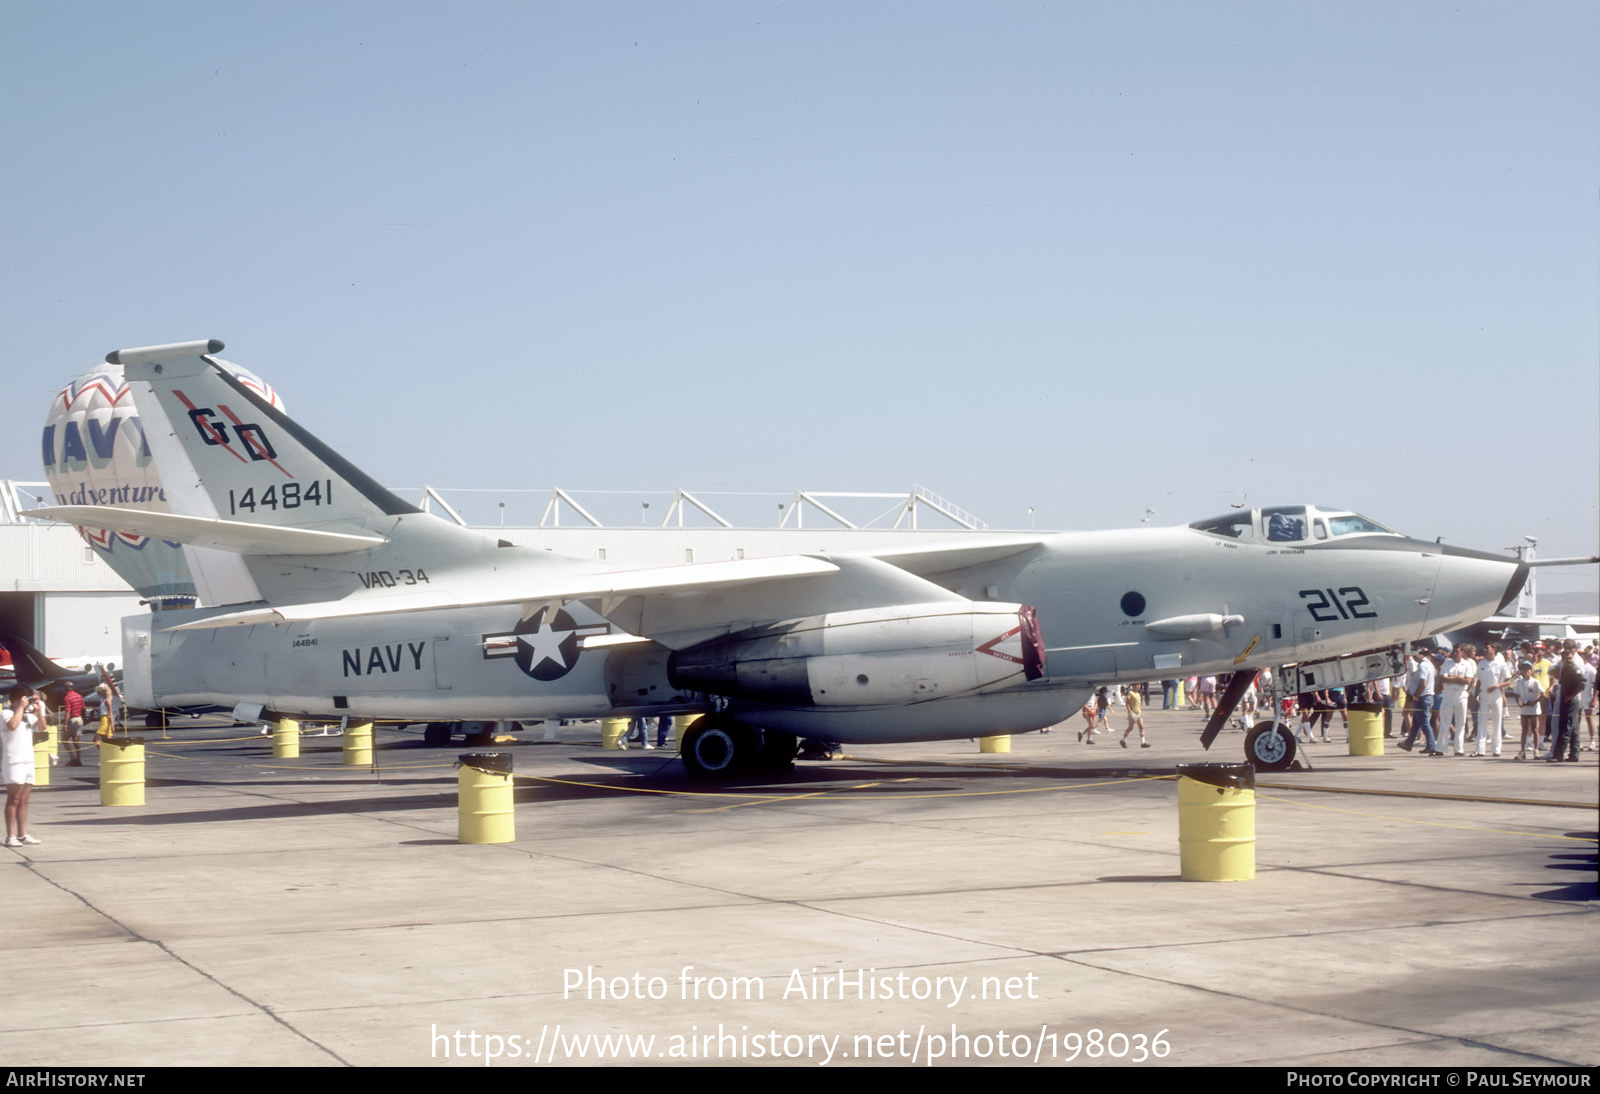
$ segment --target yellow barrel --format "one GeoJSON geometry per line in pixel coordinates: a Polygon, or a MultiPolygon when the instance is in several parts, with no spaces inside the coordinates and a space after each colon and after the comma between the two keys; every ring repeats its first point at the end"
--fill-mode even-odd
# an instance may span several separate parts
{"type": "Polygon", "coordinates": [[[100,742],[100,797],[102,806],[140,806],[145,804],[145,751],[143,738],[105,737],[100,742]]]}
{"type": "Polygon", "coordinates": [[[997,736],[983,737],[979,739],[980,753],[1009,753],[1011,749],[1011,735],[999,735],[997,736]]]}
{"type": "Polygon", "coordinates": [[[683,749],[683,734],[687,734],[693,724],[707,716],[705,715],[672,715],[672,741],[668,742],[672,749],[683,749]]]}
{"type": "Polygon", "coordinates": [[[513,842],[515,837],[512,767],[512,756],[507,753],[463,754],[459,759],[458,788],[458,842],[480,844],[513,842]]]}
{"type": "Polygon", "coordinates": [[[51,759],[55,730],[52,726],[48,731],[34,731],[34,741],[33,746],[35,766],[35,786],[49,786],[51,759]]]}
{"type": "Polygon", "coordinates": [[[1353,703],[1347,712],[1348,722],[1348,754],[1352,756],[1384,756],[1383,717],[1381,707],[1376,711],[1360,709],[1353,703]]]}
{"type": "Polygon", "coordinates": [[[1186,681],[1180,678],[1177,683],[1175,703],[1175,709],[1183,709],[1187,703],[1186,694],[1186,681]]]}
{"type": "Polygon", "coordinates": [[[46,747],[48,755],[55,759],[59,759],[59,727],[51,723],[46,725],[46,747]]]}
{"type": "Polygon", "coordinates": [[[1255,873],[1254,770],[1248,765],[1218,764],[1187,764],[1177,767],[1181,877],[1188,881],[1232,881],[1253,879],[1255,873]]]}
{"type": "Polygon", "coordinates": [[[272,738],[273,744],[273,759],[299,758],[300,726],[298,720],[283,718],[276,722],[272,738]]]}
{"type": "Polygon", "coordinates": [[[603,750],[627,750],[626,737],[631,720],[627,718],[606,718],[601,721],[601,742],[603,750]]]}
{"type": "Polygon", "coordinates": [[[371,722],[353,722],[346,725],[343,738],[343,766],[370,766],[372,762],[373,738],[373,727],[371,722]]]}
{"type": "Polygon", "coordinates": [[[672,739],[666,744],[673,749],[677,749],[683,745],[683,734],[687,733],[694,724],[707,715],[672,715],[672,739]]]}

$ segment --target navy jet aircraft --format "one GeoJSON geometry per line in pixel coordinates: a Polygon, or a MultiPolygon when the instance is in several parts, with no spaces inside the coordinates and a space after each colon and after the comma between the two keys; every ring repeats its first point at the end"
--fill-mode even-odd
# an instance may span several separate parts
{"type": "Polygon", "coordinates": [[[17,684],[43,693],[53,702],[58,703],[69,689],[76,689],[81,695],[90,696],[102,682],[116,686],[122,675],[120,671],[107,671],[97,664],[92,671],[75,672],[57,663],[20,636],[0,634],[0,649],[4,649],[10,656],[17,684]]]}
{"type": "MultiPolygon", "coordinates": [[[[1228,672],[1238,686],[1263,666],[1339,657],[1423,638],[1493,614],[1521,589],[1528,568],[1509,557],[1410,539],[1348,510],[1305,505],[1250,509],[1181,527],[1076,533],[966,536],[944,543],[628,570],[554,555],[445,522],[401,500],[216,364],[220,341],[119,350],[106,358],[123,366],[170,500],[170,514],[70,504],[32,514],[189,543],[206,607],[130,617],[124,621],[125,692],[136,707],[232,705],[242,713],[412,720],[520,720],[705,711],[684,738],[681,755],[692,772],[710,777],[793,759],[799,737],[849,743],[938,740],[1039,730],[1074,714],[1096,685],[1228,672]]],[[[1285,767],[1294,740],[1279,726],[1252,737],[1258,761],[1285,767]]]]}

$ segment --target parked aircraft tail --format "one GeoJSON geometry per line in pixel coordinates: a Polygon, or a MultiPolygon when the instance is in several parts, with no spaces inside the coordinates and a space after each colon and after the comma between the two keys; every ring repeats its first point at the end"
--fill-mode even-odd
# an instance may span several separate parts
{"type": "Polygon", "coordinates": [[[126,379],[147,383],[173,429],[164,453],[152,437],[152,449],[165,470],[167,464],[187,465],[194,473],[176,491],[167,487],[174,512],[280,526],[303,527],[418,512],[221,368],[208,355],[220,351],[223,343],[211,341],[112,352],[106,360],[123,365],[126,379]],[[196,493],[208,496],[202,505],[196,493]]]}
{"type": "Polygon", "coordinates": [[[29,642],[15,635],[0,635],[0,645],[10,654],[17,681],[24,686],[48,691],[56,695],[64,693],[69,683],[83,692],[91,691],[99,682],[115,682],[97,664],[95,671],[75,672],[55,662],[29,642]]]}
{"type": "Polygon", "coordinates": [[[224,347],[213,340],[114,351],[106,360],[122,366],[141,413],[152,454],[160,468],[172,512],[154,513],[101,506],[56,506],[34,513],[82,525],[116,528],[244,557],[250,577],[206,601],[215,604],[284,599],[292,601],[323,594],[314,576],[282,565],[296,556],[340,556],[348,569],[384,573],[411,572],[449,556],[470,556],[495,547],[493,538],[437,519],[396,496],[217,364],[212,356],[224,347]]]}

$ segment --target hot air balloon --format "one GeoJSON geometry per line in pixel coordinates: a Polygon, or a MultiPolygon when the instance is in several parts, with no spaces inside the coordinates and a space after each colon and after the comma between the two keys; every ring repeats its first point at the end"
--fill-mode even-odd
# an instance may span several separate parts
{"type": "MultiPolygon", "coordinates": [[[[42,453],[46,476],[59,504],[96,504],[160,512],[170,511],[132,395],[120,365],[101,364],[72,380],[54,399],[42,434],[42,453]]],[[[180,544],[112,530],[79,527],[80,534],[112,569],[158,610],[194,606],[198,593],[180,544]]],[[[273,390],[248,370],[221,360],[217,363],[280,410],[283,403],[273,390]]]]}

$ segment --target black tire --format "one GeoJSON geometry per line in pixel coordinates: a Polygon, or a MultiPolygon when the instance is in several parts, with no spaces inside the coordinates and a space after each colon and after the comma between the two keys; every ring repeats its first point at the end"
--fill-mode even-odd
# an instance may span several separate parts
{"type": "Polygon", "coordinates": [[[434,722],[427,725],[424,732],[424,744],[429,747],[448,747],[451,742],[453,727],[452,723],[440,722],[434,722]]]}
{"type": "Polygon", "coordinates": [[[1281,723],[1274,722],[1258,726],[1249,732],[1245,744],[1246,761],[1258,770],[1277,771],[1289,769],[1295,760],[1297,748],[1294,734],[1281,723]]]}
{"type": "Polygon", "coordinates": [[[698,779],[712,780],[727,778],[747,768],[755,759],[756,745],[754,734],[746,727],[729,719],[707,717],[697,720],[684,735],[679,752],[690,775],[698,779]]]}

